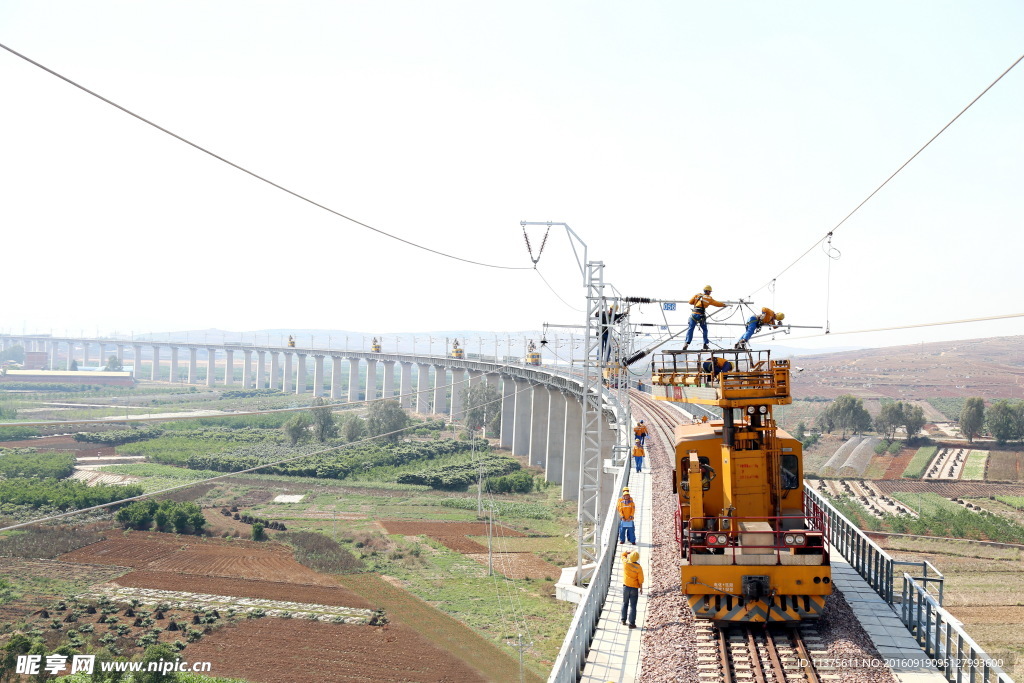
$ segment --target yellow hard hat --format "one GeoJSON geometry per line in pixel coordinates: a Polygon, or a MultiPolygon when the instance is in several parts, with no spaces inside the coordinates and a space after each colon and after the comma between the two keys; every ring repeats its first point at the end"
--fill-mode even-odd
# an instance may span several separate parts
{"type": "Polygon", "coordinates": [[[623,487],[622,491],[623,493],[627,493],[629,492],[629,488],[627,487],[623,487]]]}
{"type": "Polygon", "coordinates": [[[785,318],[785,314],[780,312],[776,315],[776,319],[780,321],[781,321],[785,318]]]}
{"type": "Polygon", "coordinates": [[[634,563],[638,561],[640,557],[639,552],[637,551],[632,551],[628,557],[628,561],[634,563]]]}
{"type": "Polygon", "coordinates": [[[709,285],[705,285],[704,290],[705,292],[709,292],[712,291],[712,287],[709,285]]]}

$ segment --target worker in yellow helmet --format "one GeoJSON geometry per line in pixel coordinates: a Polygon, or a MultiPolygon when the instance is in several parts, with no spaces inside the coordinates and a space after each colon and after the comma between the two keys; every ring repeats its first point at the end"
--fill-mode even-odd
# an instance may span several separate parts
{"type": "Polygon", "coordinates": [[[625,559],[623,566],[623,594],[624,598],[621,616],[621,623],[631,629],[636,628],[636,617],[638,597],[642,592],[644,577],[643,569],[639,563],[639,551],[632,551],[625,559]]]}
{"type": "Polygon", "coordinates": [[[709,339],[706,318],[706,310],[708,306],[724,307],[727,305],[720,302],[711,297],[712,289],[710,285],[706,285],[701,293],[696,294],[689,300],[689,304],[693,307],[688,322],[688,328],[683,349],[687,349],[692,340],[695,327],[699,324],[703,334],[704,350],[709,350],[709,339]]]}
{"type": "Polygon", "coordinates": [[[624,544],[628,538],[629,542],[634,546],[636,542],[635,529],[635,515],[636,505],[630,494],[628,487],[624,487],[620,498],[617,505],[617,510],[620,516],[619,537],[619,543],[624,544]]]}
{"type": "Polygon", "coordinates": [[[773,329],[778,328],[780,323],[785,317],[784,313],[776,313],[769,308],[763,307],[759,315],[752,316],[748,319],[746,331],[739,339],[736,344],[736,348],[743,348],[752,336],[761,329],[765,325],[771,326],[773,329]]]}

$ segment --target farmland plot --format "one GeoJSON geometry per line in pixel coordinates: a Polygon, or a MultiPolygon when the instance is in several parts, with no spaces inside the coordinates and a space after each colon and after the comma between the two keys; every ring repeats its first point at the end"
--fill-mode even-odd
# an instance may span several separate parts
{"type": "Polygon", "coordinates": [[[989,454],[988,469],[985,477],[991,481],[1024,481],[1024,454],[1020,453],[1004,451],[994,451],[989,454]]]}
{"type": "Polygon", "coordinates": [[[986,465],[989,455],[989,451],[979,450],[971,450],[969,453],[961,475],[961,480],[985,480],[986,465]]]}

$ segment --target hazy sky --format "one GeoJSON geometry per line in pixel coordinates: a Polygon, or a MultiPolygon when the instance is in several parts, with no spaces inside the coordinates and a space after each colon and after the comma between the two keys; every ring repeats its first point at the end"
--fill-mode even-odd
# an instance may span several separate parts
{"type": "MultiPolygon", "coordinates": [[[[0,42],[221,156],[359,221],[438,251],[500,266],[531,267],[519,221],[566,221],[589,247],[588,259],[605,262],[605,279],[624,295],[685,300],[707,283],[721,299],[746,297],[785,312],[793,324],[824,326],[828,318],[833,332],[1024,312],[1020,230],[1024,214],[1024,64],[1010,73],[834,234],[837,261],[817,249],[779,278],[774,292],[761,288],[836,224],[1024,52],[1024,4],[1015,0],[966,2],[387,2],[6,2],[0,3],[0,42]]],[[[3,294],[0,328],[18,331],[330,328],[380,333],[456,329],[527,330],[548,322],[581,323],[583,314],[562,303],[535,272],[468,265],[401,244],[291,197],[140,122],[9,53],[0,50],[0,164],[3,294]]],[[[807,339],[806,346],[868,346],[1022,333],[1024,317],[995,323],[807,339]]],[[[582,310],[582,278],[563,229],[553,229],[538,269],[562,298],[582,310]]],[[[659,321],[657,307],[644,306],[634,318],[659,321]]]]}

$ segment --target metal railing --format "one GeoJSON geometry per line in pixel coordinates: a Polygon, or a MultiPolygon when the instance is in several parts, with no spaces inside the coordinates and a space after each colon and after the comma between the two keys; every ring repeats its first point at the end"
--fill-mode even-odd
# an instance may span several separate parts
{"type": "Polygon", "coordinates": [[[972,683],[1014,683],[1001,667],[1002,662],[991,658],[964,630],[959,621],[950,615],[928,591],[928,586],[908,574],[902,573],[903,584],[900,609],[901,619],[917,642],[934,662],[946,680],[957,683],[968,681],[972,683]]]}
{"type": "MultiPolygon", "coordinates": [[[[580,602],[548,679],[548,683],[576,683],[579,679],[610,588],[611,575],[617,549],[618,527],[617,497],[612,495],[612,500],[604,518],[607,522],[604,531],[603,548],[591,580],[580,602]]],[[[616,491],[628,485],[631,469],[629,458],[616,478],[616,491]]]]}

